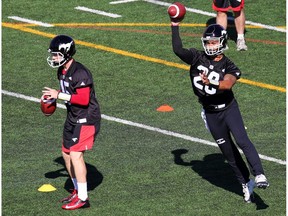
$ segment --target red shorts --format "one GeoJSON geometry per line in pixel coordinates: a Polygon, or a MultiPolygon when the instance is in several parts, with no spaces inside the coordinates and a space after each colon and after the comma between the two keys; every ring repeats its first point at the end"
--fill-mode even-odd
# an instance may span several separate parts
{"type": "Polygon", "coordinates": [[[96,125],[81,125],[83,124],[72,125],[65,123],[64,127],[63,136],[62,151],[68,153],[71,151],[80,152],[92,149],[96,136],[98,133],[100,126],[96,125]]]}
{"type": "Polygon", "coordinates": [[[226,12],[229,10],[236,11],[241,11],[244,7],[244,1],[246,0],[213,0],[213,2],[212,6],[213,10],[217,11],[226,12]]]}

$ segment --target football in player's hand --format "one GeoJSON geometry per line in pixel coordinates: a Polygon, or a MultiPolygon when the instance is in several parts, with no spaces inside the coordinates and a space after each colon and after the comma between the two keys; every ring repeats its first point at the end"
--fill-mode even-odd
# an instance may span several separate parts
{"type": "Polygon", "coordinates": [[[40,104],[41,110],[45,116],[49,116],[53,114],[55,111],[57,106],[56,99],[52,98],[54,99],[49,99],[48,101],[47,97],[49,96],[42,96],[40,100],[40,104]]]}
{"type": "Polygon", "coordinates": [[[183,20],[186,13],[186,9],[184,5],[179,2],[174,2],[173,4],[169,6],[167,11],[170,17],[170,20],[173,22],[179,22],[183,20]]]}

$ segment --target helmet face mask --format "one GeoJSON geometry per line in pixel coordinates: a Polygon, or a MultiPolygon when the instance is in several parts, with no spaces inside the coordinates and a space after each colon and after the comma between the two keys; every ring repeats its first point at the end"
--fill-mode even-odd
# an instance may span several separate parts
{"type": "Polygon", "coordinates": [[[205,50],[205,53],[208,55],[216,55],[220,54],[224,51],[223,46],[223,40],[222,40],[219,38],[212,38],[206,39],[208,38],[202,38],[202,43],[205,50]]]}
{"type": "Polygon", "coordinates": [[[47,61],[49,65],[53,68],[57,68],[61,66],[67,62],[67,60],[65,60],[64,55],[60,52],[50,52],[48,49],[48,51],[50,54],[50,56],[48,56],[47,61]]]}
{"type": "Polygon", "coordinates": [[[221,26],[217,24],[213,24],[209,26],[208,26],[203,34],[203,37],[201,38],[202,44],[206,54],[210,56],[218,55],[222,53],[226,49],[227,45],[227,33],[225,29],[221,26]]]}
{"type": "Polygon", "coordinates": [[[47,62],[52,68],[56,68],[61,66],[68,62],[76,52],[75,44],[74,40],[70,37],[65,35],[59,35],[55,37],[54,37],[51,42],[48,50],[49,54],[48,59],[47,57],[47,62]]]}

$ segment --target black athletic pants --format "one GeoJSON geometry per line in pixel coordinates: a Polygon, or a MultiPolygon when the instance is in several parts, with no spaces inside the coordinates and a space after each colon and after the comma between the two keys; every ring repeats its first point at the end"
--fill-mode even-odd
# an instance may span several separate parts
{"type": "Polygon", "coordinates": [[[229,106],[225,111],[213,112],[205,111],[207,123],[210,131],[212,135],[219,147],[224,156],[232,168],[238,180],[242,184],[248,182],[250,174],[248,169],[237,148],[232,139],[231,134],[233,135],[235,141],[240,148],[243,152],[247,160],[250,169],[253,175],[264,174],[263,168],[258,154],[253,144],[248,137],[246,130],[245,130],[243,121],[236,99],[229,106]]]}

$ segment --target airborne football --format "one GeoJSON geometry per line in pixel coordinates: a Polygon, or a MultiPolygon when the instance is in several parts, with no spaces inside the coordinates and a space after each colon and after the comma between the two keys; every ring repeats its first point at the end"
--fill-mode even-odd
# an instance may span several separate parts
{"type": "Polygon", "coordinates": [[[185,16],[186,12],[186,9],[184,5],[179,2],[177,2],[173,3],[173,4],[169,6],[167,11],[170,17],[171,21],[175,22],[179,22],[183,20],[185,16]]]}

